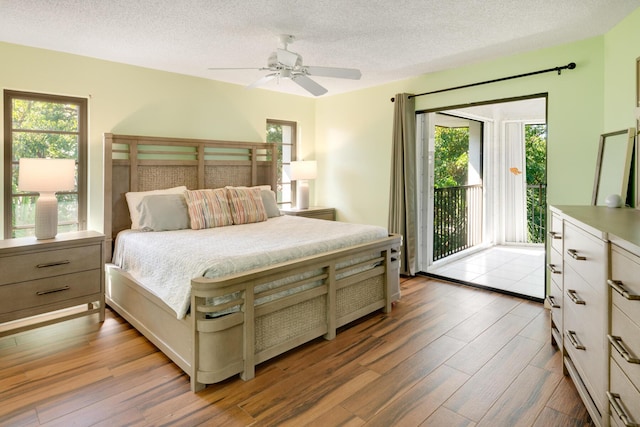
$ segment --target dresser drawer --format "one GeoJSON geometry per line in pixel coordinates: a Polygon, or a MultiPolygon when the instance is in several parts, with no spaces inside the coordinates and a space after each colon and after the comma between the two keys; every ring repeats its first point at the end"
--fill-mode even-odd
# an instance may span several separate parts
{"type": "Polygon", "coordinates": [[[611,268],[612,290],[611,294],[613,304],[626,314],[636,325],[640,325],[640,258],[613,244],[611,247],[611,268]]]}
{"type": "Polygon", "coordinates": [[[605,289],[607,285],[601,284],[599,289],[597,289],[589,283],[571,267],[566,265],[563,273],[564,279],[564,291],[563,300],[564,302],[563,309],[572,308],[578,317],[578,321],[585,324],[595,334],[602,334],[604,337],[606,319],[607,301],[605,289]]]}
{"type": "MultiPolygon", "coordinates": [[[[564,342],[564,348],[571,358],[597,407],[601,410],[603,406],[604,392],[606,390],[605,377],[606,362],[605,357],[606,340],[604,328],[604,307],[600,304],[589,304],[589,294],[582,292],[578,295],[587,299],[586,304],[576,304],[570,301],[566,294],[566,287],[563,306],[564,342]]],[[[575,277],[568,267],[565,271],[565,286],[568,278],[575,277]]],[[[585,284],[577,289],[589,286],[585,284]]]]}
{"type": "Polygon", "coordinates": [[[561,217],[556,214],[552,214],[551,218],[550,231],[548,232],[548,236],[551,243],[551,247],[560,253],[562,253],[563,249],[563,221],[561,217]]]}
{"type": "Polygon", "coordinates": [[[640,393],[629,380],[615,361],[611,359],[610,366],[610,387],[607,395],[609,407],[609,412],[618,425],[625,426],[625,420],[628,424],[633,425],[632,423],[640,424],[640,393]]]}
{"type": "Polygon", "coordinates": [[[88,270],[101,268],[101,245],[89,245],[53,250],[35,252],[0,258],[0,270],[3,274],[0,278],[0,285],[27,281],[88,270]]]}
{"type": "Polygon", "coordinates": [[[556,283],[552,281],[551,283],[549,295],[547,297],[548,302],[551,308],[551,313],[552,321],[558,331],[561,336],[564,332],[563,323],[563,314],[562,310],[563,300],[562,292],[556,283]]]}
{"type": "Polygon", "coordinates": [[[547,269],[549,272],[551,280],[561,289],[562,288],[563,278],[562,269],[563,271],[563,262],[561,252],[556,251],[554,248],[549,251],[549,262],[547,265],[547,269]]]}
{"type": "Polygon", "coordinates": [[[70,300],[74,298],[101,293],[101,268],[93,270],[18,283],[0,286],[0,316],[16,311],[33,308],[70,300]]]}
{"type": "Polygon", "coordinates": [[[592,284],[595,288],[604,292],[606,281],[606,266],[607,261],[606,246],[605,242],[565,221],[564,230],[564,267],[570,266],[588,282],[592,284]]]}
{"type": "Polygon", "coordinates": [[[617,306],[612,307],[611,333],[608,337],[611,345],[611,357],[615,360],[625,373],[638,389],[640,389],[640,326],[631,321],[617,306]]]}

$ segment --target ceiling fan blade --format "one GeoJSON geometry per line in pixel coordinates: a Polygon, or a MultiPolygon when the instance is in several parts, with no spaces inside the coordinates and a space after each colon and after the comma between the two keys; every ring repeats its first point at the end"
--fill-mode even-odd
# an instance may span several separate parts
{"type": "Polygon", "coordinates": [[[325,94],[328,90],[303,74],[294,74],[291,78],[294,82],[315,96],[319,96],[325,94]]]}
{"type": "Polygon", "coordinates": [[[256,70],[260,71],[269,70],[269,68],[261,67],[263,68],[253,67],[248,68],[238,67],[216,67],[218,68],[213,67],[215,68],[206,68],[209,70],[215,70],[213,71],[220,70],[256,70]]]}
{"type": "Polygon", "coordinates": [[[278,48],[277,51],[277,58],[278,62],[288,67],[295,67],[299,59],[299,55],[293,52],[284,49],[278,48]]]}
{"type": "Polygon", "coordinates": [[[263,85],[267,83],[277,77],[277,73],[273,73],[264,76],[246,87],[249,88],[255,88],[263,85]]]}
{"type": "Polygon", "coordinates": [[[326,77],[340,78],[357,80],[361,78],[361,74],[360,70],[356,69],[346,68],[322,67],[316,66],[305,66],[306,71],[308,75],[326,77]]]}

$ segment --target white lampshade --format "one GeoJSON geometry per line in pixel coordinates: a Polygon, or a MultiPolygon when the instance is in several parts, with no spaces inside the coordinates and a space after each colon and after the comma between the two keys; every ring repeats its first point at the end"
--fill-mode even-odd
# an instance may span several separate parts
{"type": "Polygon", "coordinates": [[[20,158],[19,169],[18,189],[21,191],[40,192],[36,203],[35,222],[35,235],[37,239],[50,239],[56,237],[58,224],[58,205],[55,192],[73,190],[75,186],[75,160],[71,159],[20,158]]]}
{"type": "Polygon", "coordinates": [[[18,190],[23,191],[46,192],[67,191],[75,189],[75,159],[56,159],[34,158],[21,158],[19,161],[19,171],[18,190]]]}
{"type": "Polygon", "coordinates": [[[304,180],[315,179],[317,174],[317,161],[292,161],[290,165],[291,165],[291,180],[304,180]]]}

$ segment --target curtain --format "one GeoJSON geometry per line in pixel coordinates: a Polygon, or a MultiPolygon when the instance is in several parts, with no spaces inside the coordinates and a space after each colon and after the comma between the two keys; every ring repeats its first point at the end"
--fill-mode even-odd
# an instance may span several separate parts
{"type": "Polygon", "coordinates": [[[503,149],[504,155],[504,165],[501,177],[504,181],[504,210],[505,214],[504,221],[505,226],[504,241],[508,243],[526,243],[528,239],[527,218],[527,193],[526,170],[525,137],[524,122],[505,122],[504,127],[503,149]]]}
{"type": "Polygon", "coordinates": [[[410,94],[396,94],[395,99],[393,128],[391,178],[389,215],[389,232],[403,235],[403,244],[401,256],[401,274],[410,275],[415,275],[416,271],[417,229],[416,230],[417,215],[416,158],[416,145],[415,98],[409,98],[410,94]]]}

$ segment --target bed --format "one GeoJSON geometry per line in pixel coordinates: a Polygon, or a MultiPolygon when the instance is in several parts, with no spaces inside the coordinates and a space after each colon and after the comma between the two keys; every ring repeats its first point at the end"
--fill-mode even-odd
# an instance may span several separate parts
{"type": "Polygon", "coordinates": [[[390,311],[392,302],[399,298],[399,256],[401,237],[368,227],[297,217],[272,216],[261,222],[203,229],[154,232],[131,230],[132,222],[125,195],[184,186],[188,195],[203,189],[235,189],[276,188],[277,161],[274,144],[108,134],[104,135],[105,165],[106,303],[150,340],[190,377],[191,389],[195,391],[238,374],[245,380],[254,378],[256,365],[318,337],[333,339],[338,328],[377,310],[390,311]],[[178,236],[184,236],[184,248],[196,248],[195,254],[188,257],[196,267],[190,272],[177,274],[180,262],[162,256],[169,253],[185,258],[184,252],[171,242],[169,250],[162,250],[162,238],[177,243],[178,236]],[[145,275],[123,256],[139,243],[126,243],[128,239],[147,244],[129,258],[135,260],[157,248],[156,265],[146,270],[153,273],[145,275]],[[204,240],[243,242],[223,246],[233,267],[204,265],[219,254],[209,256],[204,240]],[[314,243],[311,232],[304,229],[312,224],[339,228],[314,232],[325,235],[336,234],[330,243],[314,243]],[[175,276],[179,279],[183,274],[187,292],[177,292],[170,284],[166,293],[153,287],[175,276]],[[290,239],[273,239],[266,232],[283,235],[282,228],[305,234],[304,241],[290,232],[290,239]],[[254,247],[254,252],[244,255],[236,252],[237,247],[254,247]],[[288,241],[288,248],[270,247],[274,240],[288,241]],[[256,238],[255,244],[241,240],[235,231],[246,230],[244,239],[256,238]],[[352,227],[356,236],[340,240],[338,235],[348,235],[352,227]],[[238,268],[243,255],[248,263],[238,268]],[[178,295],[177,303],[165,297],[178,295]]]}

